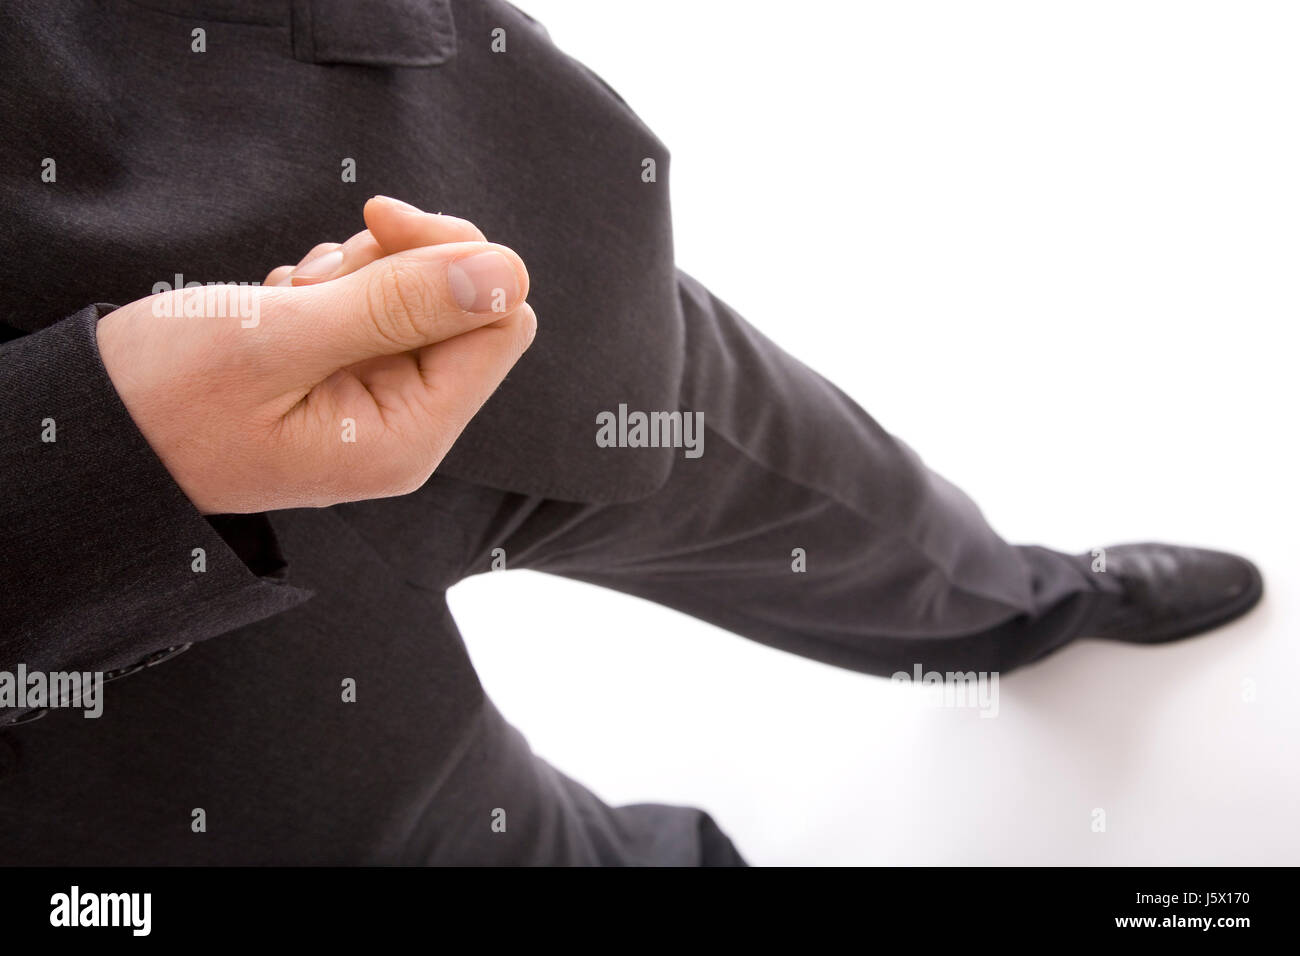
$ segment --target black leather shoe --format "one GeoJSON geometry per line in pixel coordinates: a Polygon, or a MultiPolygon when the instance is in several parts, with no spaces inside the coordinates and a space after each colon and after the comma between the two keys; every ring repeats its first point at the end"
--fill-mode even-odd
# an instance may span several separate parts
{"type": "MultiPolygon", "coordinates": [[[[1217,551],[1155,543],[1141,543],[1104,548],[1106,574],[1114,576],[1124,589],[1113,609],[1102,615],[1086,635],[1095,638],[1149,644],[1171,641],[1211,630],[1245,614],[1260,600],[1263,592],[1263,578],[1254,563],[1235,555],[1217,551]]],[[[1094,561],[1091,555],[1081,557],[1091,565],[1094,561]]]]}

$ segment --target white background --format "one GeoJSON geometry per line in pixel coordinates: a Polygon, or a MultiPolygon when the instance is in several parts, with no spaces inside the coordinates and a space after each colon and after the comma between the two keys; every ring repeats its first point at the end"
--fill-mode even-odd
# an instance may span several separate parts
{"type": "Polygon", "coordinates": [[[1271,590],[1252,618],[1203,638],[1157,649],[1082,642],[1002,681],[999,717],[929,706],[921,692],[781,654],[650,603],[530,572],[482,575],[453,589],[452,605],[489,693],[543,756],[615,803],[653,801],[705,807],[754,864],[1084,863],[1089,864],[1300,863],[1298,516],[1296,325],[1300,307],[1300,4],[1259,2],[788,2],[519,0],[563,48],[610,81],[670,149],[678,262],[791,352],[831,378],[973,497],[1007,539],[1076,551],[1129,540],[1162,540],[1240,550],[1260,562],[1271,590]],[[1106,810],[1106,833],[1091,832],[1093,808],[1106,810]]]}

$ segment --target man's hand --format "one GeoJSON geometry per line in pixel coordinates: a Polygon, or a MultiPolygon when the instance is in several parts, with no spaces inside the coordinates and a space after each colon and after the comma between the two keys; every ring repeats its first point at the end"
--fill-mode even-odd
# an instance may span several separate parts
{"type": "MultiPolygon", "coordinates": [[[[305,275],[288,286],[188,288],[139,299],[98,322],[99,349],[106,369],[134,421],[190,500],[202,513],[247,513],[293,507],[309,507],[410,493],[425,482],[467,424],[533,339],[537,319],[527,304],[528,276],[520,257],[505,247],[486,243],[470,223],[374,200],[366,207],[370,229],[344,244],[350,254],[323,275],[305,275]]],[[[333,250],[308,254],[300,273],[333,250]]]]}

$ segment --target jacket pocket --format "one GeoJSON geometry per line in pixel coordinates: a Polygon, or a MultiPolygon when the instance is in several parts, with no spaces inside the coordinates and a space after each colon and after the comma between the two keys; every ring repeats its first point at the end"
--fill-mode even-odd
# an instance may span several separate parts
{"type": "Polygon", "coordinates": [[[365,0],[292,0],[290,25],[294,59],[309,63],[378,66],[424,67],[440,65],[452,59],[456,52],[456,36],[450,0],[365,0]]]}

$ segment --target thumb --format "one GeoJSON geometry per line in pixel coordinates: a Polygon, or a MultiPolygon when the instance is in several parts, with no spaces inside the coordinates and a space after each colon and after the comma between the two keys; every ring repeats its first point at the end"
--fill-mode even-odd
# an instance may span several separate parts
{"type": "Polygon", "coordinates": [[[345,277],[306,287],[275,290],[289,308],[287,322],[270,324],[275,334],[303,355],[303,369],[319,382],[338,369],[369,358],[416,350],[502,319],[523,304],[529,289],[528,273],[520,257],[507,247],[483,242],[463,242],[416,248],[382,258],[345,277]]]}

